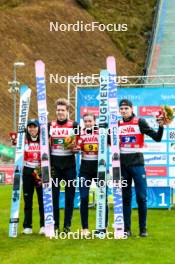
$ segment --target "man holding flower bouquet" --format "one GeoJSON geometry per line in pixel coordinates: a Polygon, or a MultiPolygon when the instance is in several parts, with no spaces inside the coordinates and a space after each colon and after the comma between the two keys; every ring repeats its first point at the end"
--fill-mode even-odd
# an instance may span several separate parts
{"type": "Polygon", "coordinates": [[[70,231],[72,215],[73,215],[75,188],[76,170],[75,155],[72,150],[75,146],[76,142],[76,138],[78,133],[78,123],[69,119],[68,118],[69,105],[67,100],[63,98],[59,98],[56,102],[56,111],[57,119],[53,121],[49,124],[50,126],[49,132],[50,136],[51,152],[51,162],[54,169],[53,182],[53,201],[54,211],[55,229],[59,231],[59,203],[60,185],[60,181],[64,179],[65,185],[65,206],[64,225],[63,229],[66,233],[70,231]]]}
{"type": "Polygon", "coordinates": [[[148,235],[146,226],[147,210],[147,187],[144,163],[143,149],[144,145],[144,134],[145,134],[152,138],[154,141],[159,142],[161,141],[163,134],[163,126],[168,124],[172,121],[173,117],[173,112],[170,106],[165,106],[161,107],[159,112],[156,116],[156,120],[159,126],[157,131],[153,130],[148,124],[145,119],[140,118],[136,117],[133,111],[133,107],[132,102],[126,99],[120,100],[119,107],[120,113],[122,117],[118,124],[119,128],[120,146],[120,153],[121,169],[122,179],[127,181],[127,187],[123,187],[123,207],[124,219],[125,231],[129,237],[131,234],[131,218],[132,182],[132,178],[135,184],[136,198],[138,206],[140,237],[145,237],[148,235]]]}

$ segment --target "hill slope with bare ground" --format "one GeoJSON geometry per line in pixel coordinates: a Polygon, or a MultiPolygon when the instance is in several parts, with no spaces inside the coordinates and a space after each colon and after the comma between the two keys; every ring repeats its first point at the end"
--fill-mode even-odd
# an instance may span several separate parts
{"type": "MultiPolygon", "coordinates": [[[[8,93],[8,87],[7,83],[13,79],[13,63],[17,61],[21,61],[25,62],[26,66],[17,70],[17,79],[22,83],[28,84],[33,91],[31,103],[30,117],[36,116],[36,103],[34,62],[38,59],[42,59],[46,63],[48,101],[49,119],[53,118],[55,114],[54,110],[54,106],[55,99],[61,95],[66,96],[66,85],[54,84],[49,84],[49,73],[63,75],[75,75],[79,73],[90,75],[93,73],[99,73],[100,69],[105,67],[105,60],[108,55],[113,55],[117,58],[118,66],[118,73],[121,75],[129,75],[139,73],[140,67],[135,60],[130,60],[112,37],[106,32],[95,31],[93,32],[60,32],[49,32],[49,25],[50,21],[62,23],[75,23],[82,20],[85,24],[94,21],[98,21],[107,23],[107,14],[104,21],[100,21],[103,16],[105,5],[107,1],[94,1],[94,8],[88,12],[79,6],[75,0],[64,0],[60,1],[54,0],[8,0],[10,1],[2,0],[0,3],[0,49],[1,53],[0,58],[0,89],[1,93],[0,100],[0,107],[1,111],[0,116],[0,131],[1,143],[7,138],[9,132],[12,128],[12,114],[13,104],[12,95],[8,93]]],[[[146,51],[143,55],[143,50],[141,49],[142,63],[146,55],[146,51]]],[[[117,7],[122,1],[113,1],[117,7]]],[[[144,52],[146,49],[145,43],[144,52]]]]}

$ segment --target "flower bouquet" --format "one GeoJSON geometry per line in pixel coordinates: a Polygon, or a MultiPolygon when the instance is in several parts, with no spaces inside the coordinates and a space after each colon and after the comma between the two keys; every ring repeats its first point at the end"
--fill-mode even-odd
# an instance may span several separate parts
{"type": "Polygon", "coordinates": [[[162,119],[164,123],[164,125],[168,125],[172,122],[174,117],[173,118],[174,111],[173,113],[173,108],[169,106],[168,106],[164,105],[166,106],[161,106],[159,111],[157,115],[156,116],[157,119],[162,119]]]}
{"type": "Polygon", "coordinates": [[[64,139],[64,149],[70,149],[74,148],[76,141],[75,135],[70,136],[66,137],[64,139]]]}
{"type": "Polygon", "coordinates": [[[41,174],[41,166],[40,168],[39,166],[35,168],[32,174],[32,175],[34,179],[35,185],[36,187],[40,187],[42,183],[41,174]]]}

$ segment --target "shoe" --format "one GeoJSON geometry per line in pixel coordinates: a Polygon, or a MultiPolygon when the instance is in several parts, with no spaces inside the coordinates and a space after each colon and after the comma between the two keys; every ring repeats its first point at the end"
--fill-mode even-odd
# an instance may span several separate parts
{"type": "Polygon", "coordinates": [[[32,232],[32,228],[24,228],[24,231],[23,229],[22,234],[26,234],[26,235],[34,233],[32,232]]]}
{"type": "Polygon", "coordinates": [[[85,237],[89,237],[90,233],[91,232],[87,229],[82,229],[81,231],[81,235],[85,237]]]}
{"type": "Polygon", "coordinates": [[[42,226],[39,231],[40,236],[41,235],[45,235],[45,228],[46,227],[42,226]]]}
{"type": "Polygon", "coordinates": [[[95,230],[94,235],[98,238],[105,238],[106,236],[107,229],[105,228],[106,229],[95,230]]]}
{"type": "Polygon", "coordinates": [[[63,230],[64,233],[68,234],[70,231],[70,227],[64,227],[63,230]]]}
{"type": "Polygon", "coordinates": [[[141,230],[140,228],[140,235],[139,233],[140,237],[147,237],[148,236],[147,229],[146,228],[142,228],[141,230]]]}
{"type": "Polygon", "coordinates": [[[125,229],[124,232],[127,236],[127,237],[131,237],[132,235],[132,233],[130,229],[125,229]]]}

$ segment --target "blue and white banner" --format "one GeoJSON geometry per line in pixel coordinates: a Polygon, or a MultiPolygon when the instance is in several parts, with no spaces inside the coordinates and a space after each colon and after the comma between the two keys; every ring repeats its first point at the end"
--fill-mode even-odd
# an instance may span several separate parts
{"type": "MultiPolygon", "coordinates": [[[[156,142],[147,136],[145,136],[145,148],[144,150],[145,166],[147,177],[147,181],[149,186],[170,186],[175,187],[175,119],[171,125],[165,127],[163,137],[161,142],[156,142]]],[[[158,126],[155,120],[155,116],[159,109],[161,105],[171,105],[175,110],[175,87],[152,87],[148,88],[118,88],[118,99],[120,100],[125,98],[130,100],[133,102],[135,114],[140,117],[146,119],[146,120],[152,128],[156,130],[158,126]]],[[[82,115],[88,111],[94,112],[98,117],[99,93],[99,87],[77,87],[77,99],[76,97],[77,105],[77,121],[82,122],[82,115]]]]}

